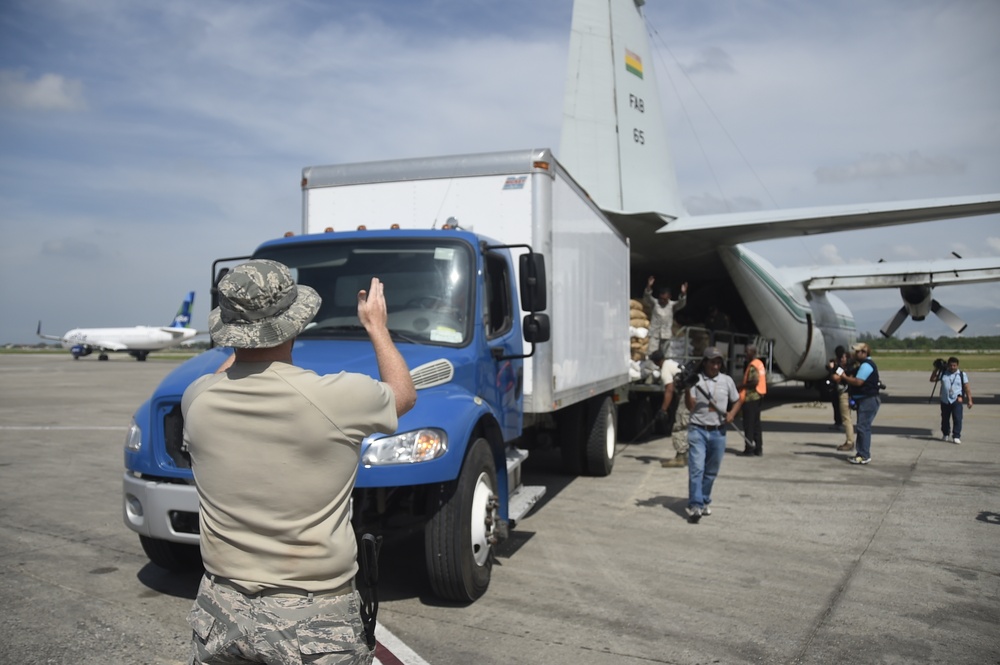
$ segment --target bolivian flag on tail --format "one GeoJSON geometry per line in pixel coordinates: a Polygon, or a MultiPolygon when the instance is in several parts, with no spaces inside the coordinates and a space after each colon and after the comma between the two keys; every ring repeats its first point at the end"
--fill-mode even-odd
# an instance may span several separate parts
{"type": "Polygon", "coordinates": [[[643,77],[643,70],[641,58],[630,50],[626,49],[625,52],[625,60],[626,70],[642,79],[643,77]]]}

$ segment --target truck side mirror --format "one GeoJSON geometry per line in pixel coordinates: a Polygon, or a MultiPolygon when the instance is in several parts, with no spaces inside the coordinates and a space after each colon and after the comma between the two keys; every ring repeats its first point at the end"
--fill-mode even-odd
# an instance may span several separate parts
{"type": "Polygon", "coordinates": [[[551,333],[549,315],[541,313],[532,313],[524,317],[522,324],[523,335],[526,342],[533,344],[547,342],[550,338],[551,333]]]}
{"type": "Polygon", "coordinates": [[[530,251],[519,256],[520,294],[522,309],[531,312],[537,312],[544,311],[547,307],[546,278],[544,256],[530,251]]]}

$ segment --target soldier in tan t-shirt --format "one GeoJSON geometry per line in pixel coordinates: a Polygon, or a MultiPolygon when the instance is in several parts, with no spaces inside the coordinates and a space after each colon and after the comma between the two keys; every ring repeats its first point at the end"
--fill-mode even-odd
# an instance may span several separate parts
{"type": "Polygon", "coordinates": [[[186,389],[182,403],[185,433],[200,501],[201,550],[206,572],[191,614],[193,663],[236,662],[301,662],[301,654],[308,654],[314,663],[341,662],[372,663],[374,653],[366,647],[353,579],[357,571],[357,544],[349,518],[350,499],[356,477],[362,439],[375,432],[394,433],[398,417],[414,406],[415,392],[408,369],[388,333],[382,284],[376,279],[358,295],[358,315],[374,346],[382,382],[363,375],[342,372],[323,376],[292,365],[291,344],[319,308],[320,298],[313,289],[295,283],[287,267],[274,261],[254,260],[236,267],[219,282],[220,306],[209,315],[212,338],[218,344],[235,348],[234,356],[215,374],[202,377],[186,389]]]}

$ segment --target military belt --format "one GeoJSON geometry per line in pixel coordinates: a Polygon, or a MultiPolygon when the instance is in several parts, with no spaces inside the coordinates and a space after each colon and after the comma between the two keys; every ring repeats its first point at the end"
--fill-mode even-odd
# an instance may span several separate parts
{"type": "Polygon", "coordinates": [[[256,592],[251,592],[241,585],[225,577],[206,572],[206,576],[212,583],[230,588],[251,599],[265,597],[296,597],[317,598],[348,595],[355,591],[354,579],[336,588],[327,590],[311,591],[289,587],[266,588],[256,592]]]}

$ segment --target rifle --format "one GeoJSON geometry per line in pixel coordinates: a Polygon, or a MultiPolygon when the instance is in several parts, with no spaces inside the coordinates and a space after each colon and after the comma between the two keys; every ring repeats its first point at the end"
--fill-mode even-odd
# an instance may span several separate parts
{"type": "MultiPolygon", "coordinates": [[[[726,423],[727,411],[719,407],[714,401],[713,396],[709,395],[699,381],[695,386],[701,394],[705,396],[709,403],[710,407],[712,407],[722,419],[723,423],[726,423]]],[[[746,440],[746,436],[742,430],[733,422],[728,423],[732,428],[746,440]]]]}
{"type": "Polygon", "coordinates": [[[366,643],[370,650],[374,650],[376,646],[375,628],[379,602],[377,589],[379,576],[378,559],[383,538],[366,532],[361,536],[358,560],[359,576],[357,587],[361,600],[360,613],[365,633],[366,643]]]}

